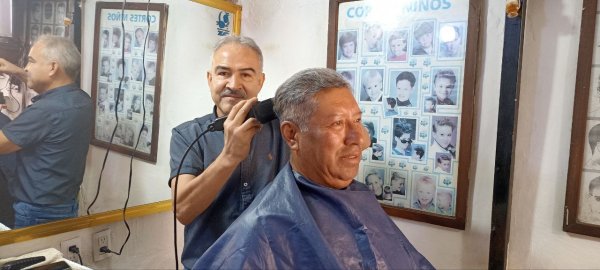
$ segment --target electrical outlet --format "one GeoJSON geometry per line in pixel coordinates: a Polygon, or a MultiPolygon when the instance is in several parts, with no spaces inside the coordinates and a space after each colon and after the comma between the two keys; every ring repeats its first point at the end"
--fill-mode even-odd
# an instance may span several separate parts
{"type": "Polygon", "coordinates": [[[75,246],[80,249],[79,250],[80,254],[82,253],[82,249],[81,238],[77,237],[72,239],[63,241],[60,243],[60,247],[61,253],[62,253],[64,258],[74,262],[80,263],[79,258],[77,254],[69,251],[69,247],[74,246],[75,246]]]}
{"type": "Polygon", "coordinates": [[[100,247],[105,247],[110,248],[111,241],[110,234],[110,229],[106,229],[106,230],[98,232],[93,235],[92,244],[93,253],[94,261],[99,261],[107,258],[111,256],[113,254],[109,253],[104,253],[100,251],[100,247]]]}

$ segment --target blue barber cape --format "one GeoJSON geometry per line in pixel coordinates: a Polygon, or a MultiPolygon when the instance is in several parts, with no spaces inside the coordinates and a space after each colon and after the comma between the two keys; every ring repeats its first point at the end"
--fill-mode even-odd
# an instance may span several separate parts
{"type": "Polygon", "coordinates": [[[203,255],[194,265],[193,269],[434,269],[427,259],[418,252],[382,209],[372,193],[364,184],[356,181],[342,191],[317,185],[301,176],[295,177],[289,163],[277,176],[256,198],[248,208],[203,255]]]}

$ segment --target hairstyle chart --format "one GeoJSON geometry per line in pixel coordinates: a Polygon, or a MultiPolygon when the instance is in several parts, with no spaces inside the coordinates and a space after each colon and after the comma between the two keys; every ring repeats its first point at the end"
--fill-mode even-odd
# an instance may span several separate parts
{"type": "Polygon", "coordinates": [[[372,145],[363,152],[361,168],[356,178],[369,186],[381,203],[400,208],[407,208],[423,213],[454,217],[456,213],[456,193],[458,182],[459,149],[467,27],[469,1],[442,0],[438,1],[409,1],[400,9],[365,1],[339,3],[336,68],[352,85],[355,97],[363,113],[363,124],[370,134],[372,145]]]}
{"type": "Polygon", "coordinates": [[[127,9],[124,13],[119,9],[102,9],[100,13],[100,26],[98,36],[98,57],[96,94],[95,139],[106,142],[110,141],[111,135],[116,122],[115,112],[119,119],[115,135],[112,144],[130,149],[134,148],[139,136],[140,140],[136,150],[149,155],[153,143],[152,139],[156,99],[158,78],[157,73],[159,65],[158,56],[160,52],[159,31],[161,23],[160,11],[150,10],[147,15],[146,10],[137,10],[127,9]],[[122,20],[124,24],[124,30],[121,24],[122,20]]]}
{"type": "Polygon", "coordinates": [[[33,44],[40,35],[52,35],[65,37],[70,36],[69,31],[70,19],[68,19],[69,15],[69,4],[67,0],[47,0],[43,1],[30,1],[28,20],[28,33],[29,45],[33,44]]]}

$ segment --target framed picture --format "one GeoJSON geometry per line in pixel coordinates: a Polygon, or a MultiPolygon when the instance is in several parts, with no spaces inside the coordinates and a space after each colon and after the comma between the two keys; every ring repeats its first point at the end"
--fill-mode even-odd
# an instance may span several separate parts
{"type": "Polygon", "coordinates": [[[372,140],[371,147],[365,150],[357,179],[367,184],[389,215],[460,229],[465,229],[469,185],[475,88],[478,49],[477,44],[480,30],[478,24],[481,15],[481,2],[477,0],[433,1],[400,1],[388,2],[345,0],[330,0],[328,52],[327,66],[336,70],[351,82],[356,99],[363,113],[363,123],[370,133],[372,140]]]}
{"type": "Polygon", "coordinates": [[[108,148],[124,154],[132,154],[138,158],[156,163],[160,109],[161,79],[166,25],[168,6],[164,4],[128,3],[122,8],[122,3],[97,2],[96,6],[95,33],[93,56],[92,97],[94,104],[95,122],[92,141],[93,145],[108,148]]]}
{"type": "Polygon", "coordinates": [[[40,35],[52,35],[66,37],[73,36],[70,32],[72,16],[70,15],[73,11],[72,0],[32,0],[28,2],[27,31],[27,36],[28,44],[32,45],[40,35]],[[64,23],[66,18],[68,23],[64,23]]]}
{"type": "Polygon", "coordinates": [[[563,229],[568,232],[577,233],[591,236],[600,237],[600,91],[600,35],[596,32],[600,30],[599,15],[597,0],[583,0],[581,31],[579,48],[571,140],[571,144],[563,223],[563,229]]]}

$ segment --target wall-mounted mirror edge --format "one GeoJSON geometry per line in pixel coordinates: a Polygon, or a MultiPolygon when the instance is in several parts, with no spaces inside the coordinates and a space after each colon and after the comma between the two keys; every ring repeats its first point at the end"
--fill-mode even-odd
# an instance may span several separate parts
{"type": "MultiPolygon", "coordinates": [[[[35,239],[87,228],[120,221],[122,220],[122,209],[115,210],[69,219],[39,225],[25,228],[8,231],[4,231],[0,236],[0,246],[10,244],[27,241],[35,239]]],[[[171,200],[166,200],[158,202],[126,208],[126,218],[129,219],[154,214],[171,211],[172,207],[171,200]]]]}

